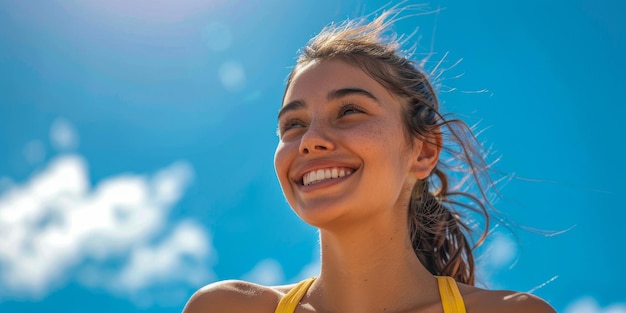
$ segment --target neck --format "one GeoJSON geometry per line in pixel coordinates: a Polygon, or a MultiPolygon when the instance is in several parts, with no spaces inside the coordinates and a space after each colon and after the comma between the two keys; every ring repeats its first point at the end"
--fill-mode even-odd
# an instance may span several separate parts
{"type": "Polygon", "coordinates": [[[439,299],[435,278],[421,264],[413,251],[406,224],[400,227],[397,223],[379,223],[375,224],[362,224],[350,227],[342,227],[339,231],[320,230],[322,258],[320,276],[311,289],[311,299],[322,312],[386,312],[401,311],[423,306],[439,299]]]}

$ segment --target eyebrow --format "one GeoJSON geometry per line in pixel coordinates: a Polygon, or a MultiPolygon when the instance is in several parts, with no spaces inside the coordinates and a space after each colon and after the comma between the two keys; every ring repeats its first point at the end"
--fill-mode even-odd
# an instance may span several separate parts
{"type": "Polygon", "coordinates": [[[278,120],[283,115],[290,111],[294,111],[299,109],[306,108],[306,104],[304,101],[300,100],[295,100],[283,106],[279,109],[278,116],[278,120]]]}
{"type": "Polygon", "coordinates": [[[371,93],[363,89],[359,88],[343,88],[341,89],[340,89],[329,92],[328,97],[327,97],[329,101],[334,100],[348,96],[353,95],[359,95],[367,97],[377,102],[378,102],[378,99],[371,93]]]}
{"type": "MultiPolygon", "coordinates": [[[[363,89],[359,88],[343,88],[335,90],[328,93],[327,97],[328,101],[336,100],[345,97],[352,95],[359,95],[364,96],[373,100],[379,104],[379,100],[373,94],[363,89]]],[[[306,108],[306,103],[302,100],[295,100],[283,106],[279,109],[278,116],[279,120],[281,116],[290,111],[294,111],[299,109],[306,108]]]]}

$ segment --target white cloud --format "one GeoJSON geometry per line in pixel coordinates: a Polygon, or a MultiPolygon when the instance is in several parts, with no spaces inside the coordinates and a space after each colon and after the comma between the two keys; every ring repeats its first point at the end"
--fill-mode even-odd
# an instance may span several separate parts
{"type": "Polygon", "coordinates": [[[3,284],[9,289],[16,290],[29,289],[34,293],[41,293],[58,274],[64,264],[69,265],[74,262],[75,254],[63,233],[53,231],[66,223],[60,215],[63,204],[71,201],[84,191],[86,187],[86,177],[84,177],[84,164],[80,158],[69,156],[51,163],[46,170],[33,178],[31,182],[22,187],[12,187],[0,197],[0,262],[3,266],[0,273],[3,284]],[[52,246],[46,248],[47,243],[52,246]]]}
{"type": "Polygon", "coordinates": [[[295,281],[299,281],[312,277],[316,276],[315,277],[319,276],[320,272],[321,264],[318,258],[302,268],[295,281]]]}
{"type": "Polygon", "coordinates": [[[479,283],[491,289],[498,289],[503,287],[496,282],[491,280],[491,275],[503,269],[513,267],[518,257],[518,250],[516,242],[509,236],[500,232],[493,232],[487,239],[476,258],[476,270],[479,283]]]}
{"type": "Polygon", "coordinates": [[[22,297],[41,297],[68,279],[76,278],[85,283],[117,291],[135,291],[156,283],[181,282],[199,286],[201,279],[210,279],[213,275],[204,269],[206,261],[215,257],[209,238],[202,228],[190,221],[181,221],[172,226],[167,221],[169,210],[182,196],[193,175],[192,167],[184,162],[175,163],[153,175],[125,174],[107,178],[92,188],[89,183],[86,161],[79,155],[65,155],[51,161],[44,170],[22,185],[5,184],[5,190],[0,192],[0,289],[5,290],[4,294],[22,297]],[[112,260],[123,264],[121,268],[107,269],[103,265],[112,260]],[[75,278],[77,271],[72,271],[88,263],[92,265],[75,278]]]}
{"type": "Polygon", "coordinates": [[[171,281],[175,278],[181,280],[190,279],[193,284],[199,285],[212,278],[209,274],[199,268],[202,260],[210,256],[214,256],[214,251],[201,227],[192,222],[188,221],[179,223],[170,236],[157,245],[151,246],[147,245],[133,250],[129,261],[115,280],[115,284],[122,290],[134,291],[146,287],[155,283],[171,281]]]}
{"type": "Polygon", "coordinates": [[[248,281],[259,284],[264,285],[276,285],[284,283],[284,276],[282,268],[279,262],[273,259],[266,259],[261,261],[249,272],[242,277],[242,279],[248,281]]]}
{"type": "Polygon", "coordinates": [[[230,91],[236,91],[242,89],[244,86],[246,81],[245,72],[243,66],[238,62],[233,61],[229,61],[224,63],[220,67],[219,72],[219,76],[222,83],[225,88],[230,91]]]}
{"type": "Polygon", "coordinates": [[[564,313],[626,313],[626,303],[617,304],[613,304],[605,308],[601,308],[593,298],[587,297],[578,300],[569,305],[565,310],[564,313]]]}
{"type": "Polygon", "coordinates": [[[73,126],[70,122],[63,118],[57,118],[53,123],[50,130],[50,137],[52,145],[59,151],[64,151],[74,149],[78,146],[78,136],[73,126]]]}
{"type": "Polygon", "coordinates": [[[513,239],[503,234],[499,233],[494,233],[487,249],[486,255],[488,259],[486,259],[490,266],[499,268],[503,268],[509,266],[514,263],[515,259],[517,255],[517,246],[513,239]]]}
{"type": "Polygon", "coordinates": [[[304,266],[293,280],[293,282],[298,282],[315,276],[319,276],[321,267],[320,251],[318,245],[318,248],[314,250],[312,258],[310,262],[304,266]]]}

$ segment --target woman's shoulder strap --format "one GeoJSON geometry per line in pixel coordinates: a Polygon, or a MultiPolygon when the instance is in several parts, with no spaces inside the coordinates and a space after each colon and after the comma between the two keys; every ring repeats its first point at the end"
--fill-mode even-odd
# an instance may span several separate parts
{"type": "Polygon", "coordinates": [[[311,284],[315,281],[315,277],[314,277],[304,280],[299,283],[286,294],[281,299],[274,313],[293,313],[297,306],[300,301],[306,293],[311,284]]]}
{"type": "Polygon", "coordinates": [[[453,278],[445,276],[436,276],[438,283],[440,295],[444,313],[466,313],[466,311],[463,299],[460,293],[456,282],[453,278]]]}

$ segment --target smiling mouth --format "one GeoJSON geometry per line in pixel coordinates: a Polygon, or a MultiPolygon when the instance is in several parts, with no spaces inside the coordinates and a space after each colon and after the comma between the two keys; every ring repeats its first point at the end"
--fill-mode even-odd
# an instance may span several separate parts
{"type": "Polygon", "coordinates": [[[330,168],[315,170],[308,172],[304,174],[302,180],[302,184],[306,186],[316,184],[327,180],[334,179],[351,175],[354,171],[353,169],[340,167],[334,167],[330,168]]]}

